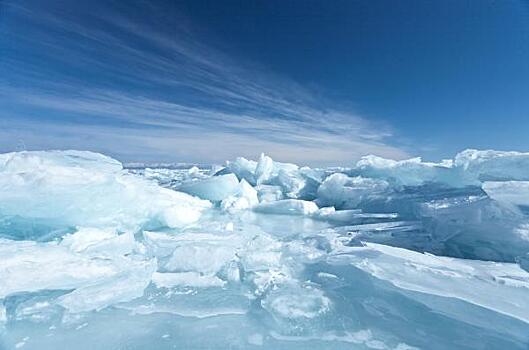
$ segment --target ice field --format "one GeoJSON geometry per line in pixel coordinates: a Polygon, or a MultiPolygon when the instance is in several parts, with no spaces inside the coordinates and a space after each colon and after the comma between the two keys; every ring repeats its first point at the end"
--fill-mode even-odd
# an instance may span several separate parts
{"type": "Polygon", "coordinates": [[[82,151],[34,151],[0,154],[0,349],[474,349],[529,349],[529,153],[467,150],[442,163],[428,163],[416,158],[399,162],[367,155],[351,168],[314,169],[275,161],[264,155],[255,161],[239,158],[220,166],[150,168],[136,165],[130,169],[104,155],[82,151]]]}

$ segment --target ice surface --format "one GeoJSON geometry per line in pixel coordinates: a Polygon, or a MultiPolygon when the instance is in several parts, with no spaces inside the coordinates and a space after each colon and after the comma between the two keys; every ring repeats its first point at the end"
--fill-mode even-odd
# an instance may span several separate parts
{"type": "Polygon", "coordinates": [[[342,262],[346,261],[380,279],[388,281],[400,288],[435,295],[461,299],[470,303],[508,315],[529,323],[529,274],[521,269],[518,265],[492,262],[478,261],[442,257],[414,252],[400,248],[371,243],[366,243],[365,247],[350,247],[338,250],[336,255],[329,258],[331,263],[342,262]],[[501,299],[497,299],[499,295],[503,295],[501,299]]]}
{"type": "Polygon", "coordinates": [[[417,158],[398,162],[368,155],[351,168],[313,169],[275,161],[263,154],[255,161],[239,158],[220,167],[178,166],[124,169],[118,161],[96,153],[76,151],[24,152],[0,154],[0,349],[86,349],[101,348],[162,349],[245,348],[280,349],[528,349],[529,341],[529,153],[467,150],[442,163],[426,163],[417,158]]]}
{"type": "Polygon", "coordinates": [[[197,272],[164,273],[155,272],[152,276],[152,281],[157,287],[162,288],[183,287],[181,286],[190,287],[198,287],[202,288],[207,287],[220,287],[224,286],[226,282],[215,276],[207,275],[203,275],[197,272]]]}

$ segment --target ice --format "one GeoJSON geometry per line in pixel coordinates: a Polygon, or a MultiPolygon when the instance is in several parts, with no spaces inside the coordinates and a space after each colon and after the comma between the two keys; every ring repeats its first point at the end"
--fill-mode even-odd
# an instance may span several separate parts
{"type": "Polygon", "coordinates": [[[429,163],[416,158],[399,162],[368,155],[351,168],[313,169],[275,161],[263,154],[256,161],[238,158],[223,165],[161,165],[126,169],[117,161],[99,154],[79,151],[23,152],[0,154],[0,349],[57,349],[130,348],[345,349],[527,349],[529,340],[529,157],[527,153],[466,150],[447,162],[429,163]]]}
{"type": "Polygon", "coordinates": [[[326,178],[319,187],[317,191],[318,201],[322,206],[333,206],[339,209],[347,209],[356,208],[360,202],[372,196],[381,195],[385,195],[390,191],[388,190],[389,184],[385,181],[359,177],[349,177],[340,173],[335,173],[326,178]]]}
{"type": "Polygon", "coordinates": [[[112,227],[124,231],[130,230],[135,231],[143,227],[165,226],[180,227],[195,222],[204,210],[210,207],[209,203],[187,195],[164,188],[136,176],[130,175],[123,171],[120,163],[110,158],[90,152],[68,151],[52,151],[48,152],[25,152],[4,154],[0,156],[0,213],[4,219],[1,225],[8,225],[22,218],[33,225],[34,229],[23,233],[30,238],[42,236],[59,227],[66,228],[74,226],[97,227],[112,227]]]}
{"type": "Polygon", "coordinates": [[[377,340],[369,329],[364,330],[362,330],[351,332],[343,332],[342,334],[338,334],[335,332],[329,332],[316,336],[286,336],[275,333],[272,333],[272,337],[282,340],[294,342],[313,342],[320,341],[337,343],[335,342],[362,345],[367,349],[375,349],[382,350],[386,349],[403,350],[416,350],[419,349],[400,342],[396,347],[388,347],[383,341],[377,340]]]}
{"type": "Polygon", "coordinates": [[[484,182],[482,187],[489,197],[500,202],[508,203],[519,206],[529,206],[529,181],[488,181],[484,182]]]}
{"type": "Polygon", "coordinates": [[[519,211],[483,196],[465,196],[440,200],[430,201],[422,204],[420,211],[424,226],[434,240],[444,244],[443,254],[457,257],[487,260],[514,262],[516,257],[523,254],[529,250],[529,241],[524,234],[524,226],[527,222],[525,215],[519,211]]]}
{"type": "Polygon", "coordinates": [[[0,299],[13,294],[23,292],[34,292],[46,290],[53,290],[74,291],[62,297],[60,305],[75,310],[91,310],[110,305],[115,302],[129,300],[129,295],[141,296],[146,286],[135,288],[131,282],[143,278],[143,283],[149,283],[153,265],[151,260],[139,260],[124,256],[116,252],[112,257],[107,256],[105,259],[87,254],[80,254],[54,242],[42,243],[2,240],[0,244],[0,256],[2,260],[0,267],[0,276],[4,282],[0,286],[0,299]],[[85,303],[81,307],[75,303],[85,303]],[[81,297],[89,293],[88,298],[81,297]]]}
{"type": "Polygon", "coordinates": [[[130,173],[139,175],[147,179],[152,180],[163,186],[170,186],[176,181],[180,182],[185,180],[200,179],[208,177],[209,170],[195,166],[184,165],[168,168],[152,167],[138,168],[136,164],[133,168],[126,168],[130,173]]]}
{"type": "Polygon", "coordinates": [[[373,156],[366,156],[356,163],[356,167],[352,169],[352,173],[365,177],[383,179],[399,186],[419,186],[431,182],[437,182],[450,185],[463,186],[468,185],[467,180],[461,180],[451,161],[446,161],[439,163],[422,162],[421,158],[416,158],[400,161],[391,160],[373,156]]]}
{"type": "Polygon", "coordinates": [[[272,160],[270,157],[266,156],[263,154],[261,154],[259,161],[257,164],[254,175],[256,180],[256,184],[258,185],[270,179],[273,169],[274,165],[272,160]]]}
{"type": "Polygon", "coordinates": [[[6,310],[4,305],[0,305],[0,327],[1,327],[6,323],[7,319],[6,310]]]}
{"type": "Polygon", "coordinates": [[[95,228],[79,228],[74,234],[68,234],[62,238],[60,245],[68,247],[71,250],[78,253],[80,252],[95,256],[118,255],[125,255],[135,251],[142,251],[144,247],[137,243],[134,236],[131,232],[119,234],[112,230],[103,230],[95,228]]]}
{"type": "MultiPolygon", "coordinates": [[[[235,259],[236,247],[228,244],[222,244],[217,240],[215,236],[207,236],[205,240],[199,244],[194,241],[179,241],[173,251],[168,262],[164,265],[164,269],[168,271],[179,271],[177,272],[194,271],[204,274],[214,274],[220,271],[220,269],[233,259],[235,259]]],[[[221,241],[225,241],[224,236],[221,241]]],[[[236,237],[229,237],[234,239],[236,237]]]]}
{"type": "Polygon", "coordinates": [[[180,191],[205,199],[213,201],[221,201],[236,192],[239,184],[239,182],[236,176],[232,174],[227,174],[223,175],[220,175],[194,181],[184,182],[178,188],[180,191]]]}
{"type": "Polygon", "coordinates": [[[454,160],[455,167],[480,181],[497,181],[516,180],[523,181],[529,180],[529,174],[526,172],[529,165],[529,153],[496,151],[492,150],[475,150],[469,149],[457,154],[454,160]]]}
{"type": "Polygon", "coordinates": [[[227,162],[226,168],[217,174],[234,173],[241,180],[243,179],[253,186],[255,186],[264,198],[263,200],[268,201],[267,197],[272,194],[277,199],[277,195],[272,193],[271,188],[280,189],[281,197],[296,199],[314,199],[318,187],[321,181],[322,176],[321,172],[306,167],[300,168],[295,164],[276,162],[262,153],[258,162],[250,161],[243,158],[238,158],[232,162],[227,162]]]}
{"type": "Polygon", "coordinates": [[[490,150],[475,150],[469,149],[457,154],[453,160],[445,160],[439,163],[422,162],[420,158],[414,158],[402,161],[396,161],[373,156],[363,157],[352,171],[362,176],[387,179],[399,185],[416,186],[433,182],[442,183],[450,186],[461,187],[472,185],[478,185],[484,181],[498,181],[517,180],[522,181],[529,180],[529,176],[526,170],[529,165],[529,153],[496,151],[490,150]]]}
{"type": "Polygon", "coordinates": [[[246,159],[242,157],[238,157],[235,161],[228,161],[225,169],[219,171],[218,174],[227,173],[232,173],[236,175],[240,179],[244,179],[252,185],[256,185],[255,170],[256,172],[257,162],[246,159]]]}
{"type": "Polygon", "coordinates": [[[341,250],[339,255],[330,258],[331,262],[343,263],[344,260],[365,271],[377,278],[388,281],[398,287],[403,289],[445,297],[456,298],[518,319],[529,323],[529,274],[515,264],[463,260],[418,253],[400,248],[396,248],[372,243],[366,243],[365,247],[352,247],[341,250]],[[499,294],[502,298],[498,299],[499,294]]]}
{"type": "Polygon", "coordinates": [[[197,272],[164,273],[155,272],[152,276],[152,280],[155,285],[160,288],[169,288],[178,286],[197,287],[220,287],[224,286],[226,282],[222,280],[215,276],[207,275],[203,275],[197,272]]]}
{"type": "Polygon", "coordinates": [[[110,278],[101,280],[93,284],[86,285],[76,289],[70,293],[64,295],[58,298],[58,304],[66,308],[69,312],[76,313],[102,309],[115,304],[130,301],[142,296],[145,289],[151,281],[151,277],[156,268],[156,262],[152,260],[148,261],[138,261],[130,260],[127,269],[122,269],[119,274],[110,278]]]}
{"type": "Polygon", "coordinates": [[[262,302],[262,306],[266,309],[270,310],[275,317],[290,319],[311,319],[319,316],[329,311],[331,307],[331,303],[330,299],[326,297],[322,291],[309,284],[300,286],[296,285],[292,287],[287,285],[272,291],[262,302]]]}
{"type": "Polygon", "coordinates": [[[324,207],[315,212],[313,217],[320,219],[325,220],[336,223],[342,223],[349,224],[357,222],[365,222],[369,220],[380,221],[386,219],[390,220],[398,218],[398,214],[394,213],[364,213],[359,209],[337,210],[333,207],[324,207]]]}
{"type": "Polygon", "coordinates": [[[258,193],[258,198],[260,202],[273,202],[279,200],[284,199],[283,191],[282,190],[280,186],[268,185],[260,185],[255,187],[258,193]]]}
{"type": "Polygon", "coordinates": [[[301,200],[291,199],[285,199],[283,200],[278,200],[273,202],[269,202],[263,203],[254,208],[254,210],[259,212],[271,214],[301,215],[309,215],[315,213],[318,209],[317,205],[313,202],[301,200]]]}
{"type": "Polygon", "coordinates": [[[237,189],[235,193],[227,197],[222,200],[221,205],[222,210],[230,212],[235,212],[240,210],[247,209],[251,208],[257,205],[259,201],[257,192],[246,180],[242,179],[239,184],[237,189]]]}
{"type": "Polygon", "coordinates": [[[519,256],[518,256],[516,260],[520,268],[524,269],[524,270],[529,272],[529,253],[527,253],[527,254],[519,256]]]}

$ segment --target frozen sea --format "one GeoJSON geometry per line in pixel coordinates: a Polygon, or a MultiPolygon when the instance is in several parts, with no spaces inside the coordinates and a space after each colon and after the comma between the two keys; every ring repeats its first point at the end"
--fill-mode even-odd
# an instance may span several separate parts
{"type": "Polygon", "coordinates": [[[107,156],[85,151],[34,151],[0,154],[0,349],[396,349],[529,349],[529,153],[467,150],[438,164],[414,159],[395,161],[372,156],[363,157],[354,167],[315,169],[275,161],[264,155],[255,160],[238,158],[221,165],[125,165],[107,156]]]}

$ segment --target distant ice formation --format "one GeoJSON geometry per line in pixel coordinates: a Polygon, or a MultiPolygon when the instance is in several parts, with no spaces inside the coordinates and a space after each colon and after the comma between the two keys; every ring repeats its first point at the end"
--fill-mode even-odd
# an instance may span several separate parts
{"type": "Polygon", "coordinates": [[[364,157],[352,168],[315,169],[277,162],[262,154],[258,161],[239,158],[220,167],[124,167],[119,162],[101,154],[78,151],[15,152],[0,155],[0,349],[91,349],[98,348],[163,349],[409,349],[528,349],[529,338],[529,153],[467,150],[442,163],[425,163],[418,158],[397,162],[373,156],[364,157]]]}

